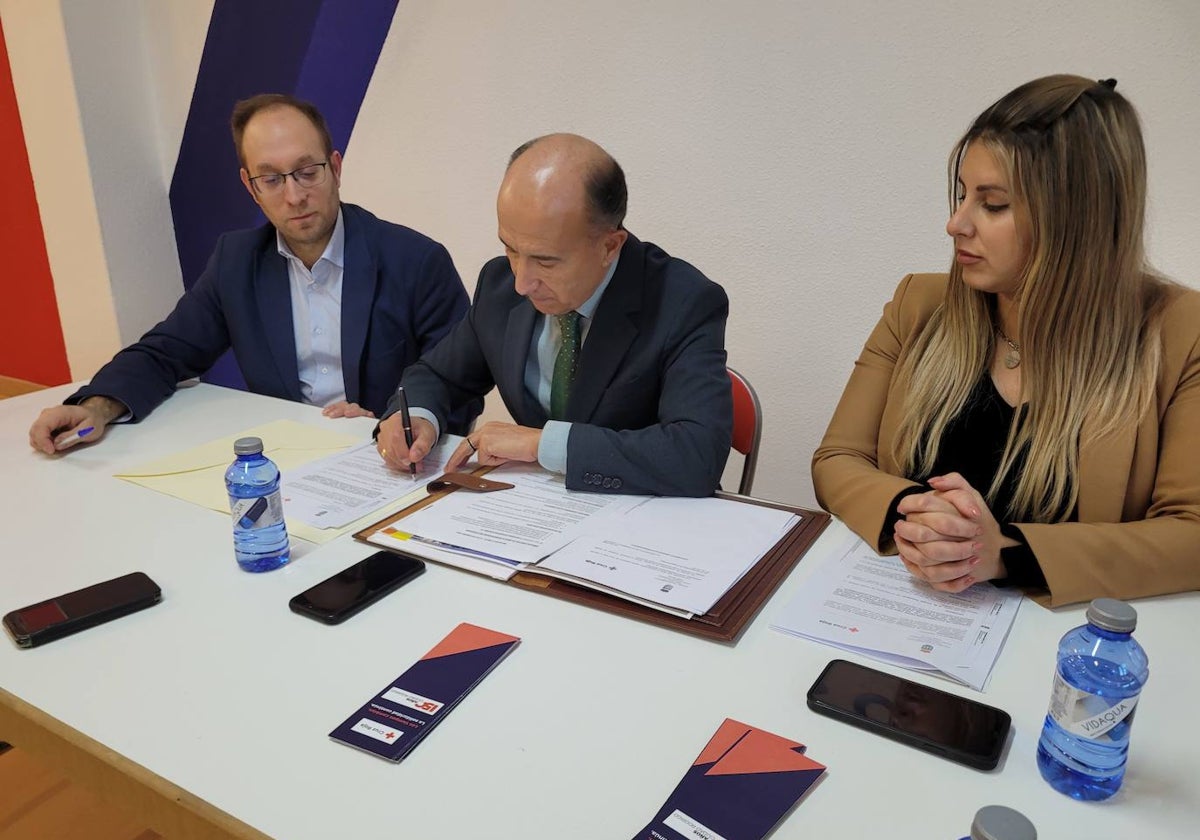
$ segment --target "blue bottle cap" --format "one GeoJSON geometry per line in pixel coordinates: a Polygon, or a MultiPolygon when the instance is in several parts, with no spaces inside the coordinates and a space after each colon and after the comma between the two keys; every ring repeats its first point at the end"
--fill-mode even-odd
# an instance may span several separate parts
{"type": "Polygon", "coordinates": [[[998,805],[982,807],[977,813],[972,825],[970,837],[974,840],[1036,840],[1037,836],[1036,828],[1029,819],[1014,809],[998,805]]]}
{"type": "Polygon", "coordinates": [[[1092,601],[1086,613],[1086,618],[1089,623],[1110,632],[1127,633],[1133,632],[1137,624],[1137,614],[1135,609],[1127,603],[1116,599],[1108,598],[1100,598],[1092,601]]]}

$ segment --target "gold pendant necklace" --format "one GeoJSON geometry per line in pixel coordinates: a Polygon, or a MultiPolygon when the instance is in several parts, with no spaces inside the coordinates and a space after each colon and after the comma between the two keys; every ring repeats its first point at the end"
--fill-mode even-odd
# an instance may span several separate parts
{"type": "Polygon", "coordinates": [[[1005,367],[1011,370],[1017,368],[1021,362],[1021,355],[1019,345],[1007,337],[1007,335],[997,326],[997,331],[999,335],[1009,347],[1005,355],[1004,360],[1005,367]]]}

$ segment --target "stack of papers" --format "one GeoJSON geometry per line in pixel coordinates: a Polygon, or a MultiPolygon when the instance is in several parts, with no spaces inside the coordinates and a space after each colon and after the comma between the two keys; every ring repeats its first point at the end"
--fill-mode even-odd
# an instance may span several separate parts
{"type": "MultiPolygon", "coordinates": [[[[559,578],[683,618],[707,613],[800,519],[789,511],[714,498],[684,499],[614,495],[566,490],[564,478],[531,464],[507,464],[488,476],[514,485],[512,489],[483,493],[459,490],[367,536],[369,542],[506,581],[520,571],[559,578]]],[[[289,421],[277,421],[124,471],[118,477],[227,514],[229,509],[222,475],[231,461],[234,439],[257,435],[281,470],[284,511],[290,535],[321,544],[345,533],[364,529],[425,497],[425,485],[443,474],[445,463],[463,438],[447,435],[421,465],[416,480],[407,472],[389,469],[379,458],[373,441],[289,421]]]]}
{"type": "Polygon", "coordinates": [[[787,511],[713,498],[689,499],[607,495],[566,490],[563,478],[531,465],[507,465],[492,472],[488,478],[513,483],[514,489],[480,494],[460,490],[368,536],[369,542],[505,580],[522,571],[559,578],[685,618],[705,613],[800,520],[787,511]]]}
{"type": "Polygon", "coordinates": [[[943,593],[912,577],[897,557],[883,557],[873,552],[861,539],[821,557],[810,551],[809,564],[820,564],[772,625],[774,629],[906,668],[937,673],[982,692],[1003,646],[1022,599],[1020,592],[999,589],[989,584],[978,584],[959,594],[943,593]]]}
{"type": "Polygon", "coordinates": [[[645,498],[601,530],[592,529],[540,562],[536,571],[615,592],[620,592],[692,614],[704,614],[798,522],[800,517],[786,511],[714,498],[652,498],[645,498]]]}
{"type": "Polygon", "coordinates": [[[297,469],[284,473],[282,477],[282,491],[285,510],[288,515],[319,529],[340,529],[425,486],[443,473],[445,464],[463,438],[449,435],[444,437],[422,462],[415,477],[408,472],[394,470],[383,462],[372,440],[345,451],[310,462],[297,469]]]}

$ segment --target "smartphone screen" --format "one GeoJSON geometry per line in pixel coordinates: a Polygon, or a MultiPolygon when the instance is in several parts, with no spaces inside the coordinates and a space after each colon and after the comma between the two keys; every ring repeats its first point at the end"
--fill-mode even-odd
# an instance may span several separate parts
{"type": "Polygon", "coordinates": [[[19,645],[28,647],[66,635],[152,605],[161,599],[161,589],[146,574],[137,572],[91,586],[13,611],[4,617],[4,623],[19,645]]]}
{"type": "Polygon", "coordinates": [[[419,575],[426,568],[422,560],[381,550],[314,586],[292,599],[289,605],[292,610],[331,624],[339,623],[419,575]]]}
{"type": "Polygon", "coordinates": [[[833,660],[808,692],[808,704],[813,710],[926,750],[981,769],[993,769],[998,762],[1011,722],[1010,716],[1002,710],[962,697],[843,660],[833,660]]]}

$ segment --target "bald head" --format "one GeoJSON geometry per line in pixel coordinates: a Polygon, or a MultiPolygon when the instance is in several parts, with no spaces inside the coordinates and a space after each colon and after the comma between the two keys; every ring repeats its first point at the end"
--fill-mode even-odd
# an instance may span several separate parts
{"type": "Polygon", "coordinates": [[[628,235],[622,225],[626,202],[624,175],[617,163],[595,143],[576,135],[554,134],[526,143],[514,152],[497,196],[498,233],[512,269],[516,291],[527,298],[539,312],[548,315],[562,314],[579,308],[598,288],[628,235]]]}
{"type": "Polygon", "coordinates": [[[511,154],[501,190],[524,191],[528,197],[560,204],[560,210],[574,208],[584,211],[588,224],[600,230],[616,230],[622,227],[627,205],[627,193],[624,172],[614,158],[596,143],[579,135],[560,133],[542,136],[524,143],[511,154]]]}

